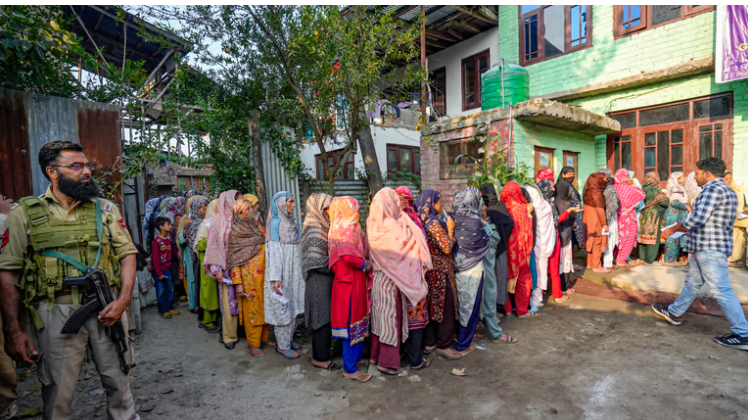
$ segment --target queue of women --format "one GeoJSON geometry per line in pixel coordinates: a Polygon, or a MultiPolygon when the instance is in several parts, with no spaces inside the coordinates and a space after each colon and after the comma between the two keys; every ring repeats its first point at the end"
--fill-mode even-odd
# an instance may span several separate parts
{"type": "MultiPolygon", "coordinates": [[[[312,330],[312,365],[324,369],[342,369],[330,359],[332,337],[343,340],[343,377],[365,382],[372,376],[359,370],[366,342],[370,342],[369,361],[383,374],[396,375],[401,372],[401,349],[414,372],[429,367],[430,361],[424,354],[435,353],[449,360],[459,360],[475,350],[480,328],[495,343],[514,344],[518,339],[503,332],[498,319],[503,316],[537,317],[545,301],[564,302],[573,292],[574,246],[587,250],[587,266],[597,272],[655,261],[660,250],[660,229],[685,218],[699,190],[691,174],[672,173],[663,191],[657,173],[647,173],[640,186],[629,170],[595,172],[587,179],[582,195],[573,187],[575,171],[564,166],[557,180],[548,168],[537,173],[536,184],[522,186],[514,181],[498,187],[487,182],[478,189],[470,186],[454,194],[451,213],[442,210],[443,196],[430,188],[415,198],[407,187],[381,189],[372,199],[364,233],[359,217],[359,203],[353,198],[314,194],[307,199],[301,233],[294,218],[295,198],[287,192],[275,193],[266,217],[260,213],[258,197],[230,189],[212,201],[194,191],[169,202],[175,214],[182,216],[173,233],[181,254],[180,267],[190,310],[197,314],[200,327],[217,334],[227,349],[235,349],[240,324],[244,328],[250,356],[262,357],[268,348],[287,359],[299,359],[302,345],[293,340],[299,320],[312,330]],[[639,260],[631,261],[632,248],[639,247],[639,260]],[[275,342],[269,341],[272,326],[275,342]]],[[[682,264],[680,252],[684,237],[664,241],[664,264],[682,264]]]]}

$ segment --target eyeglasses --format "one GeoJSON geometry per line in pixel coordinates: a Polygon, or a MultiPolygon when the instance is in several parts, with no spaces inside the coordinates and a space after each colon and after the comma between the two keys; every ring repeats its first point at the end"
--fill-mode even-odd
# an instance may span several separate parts
{"type": "Polygon", "coordinates": [[[79,171],[83,170],[84,167],[89,169],[89,170],[93,172],[96,168],[94,164],[90,163],[71,163],[73,164],[61,165],[51,165],[49,166],[60,168],[60,167],[73,169],[75,171],[79,171]]]}

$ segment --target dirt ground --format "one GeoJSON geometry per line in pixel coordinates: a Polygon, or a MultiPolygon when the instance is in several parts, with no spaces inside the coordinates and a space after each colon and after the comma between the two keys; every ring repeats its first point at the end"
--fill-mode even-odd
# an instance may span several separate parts
{"type": "MultiPolygon", "coordinates": [[[[365,384],[344,380],[336,373],[315,369],[309,361],[311,347],[307,341],[301,360],[288,361],[270,352],[260,360],[247,355],[243,339],[234,351],[226,351],[215,336],[198,329],[196,318],[182,307],[183,314],[170,320],[159,318],[154,306],[144,312],[145,332],[136,337],[138,365],[133,372],[132,389],[142,419],[343,419],[416,419],[439,420],[504,418],[521,419],[643,419],[661,416],[668,419],[748,419],[748,353],[724,348],[713,342],[711,337],[728,333],[729,325],[724,318],[689,314],[683,326],[675,327],[658,320],[647,306],[575,294],[566,304],[546,304],[537,319],[502,318],[501,323],[506,332],[519,338],[517,345],[497,344],[477,339],[479,350],[460,361],[450,362],[435,355],[431,368],[394,377],[377,376],[365,384]],[[464,369],[465,377],[450,375],[452,368],[464,369]]],[[[103,410],[106,399],[92,363],[85,363],[82,369],[73,406],[75,419],[107,418],[103,410]]],[[[38,382],[32,371],[19,385],[21,410],[40,405],[38,382]]]]}

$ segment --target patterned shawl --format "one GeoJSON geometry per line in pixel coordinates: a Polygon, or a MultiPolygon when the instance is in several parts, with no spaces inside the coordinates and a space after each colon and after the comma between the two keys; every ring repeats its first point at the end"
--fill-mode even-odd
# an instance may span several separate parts
{"type": "Polygon", "coordinates": [[[585,205],[594,207],[604,209],[606,205],[604,195],[604,190],[607,183],[606,177],[603,173],[598,172],[591,174],[584,186],[583,193],[583,200],[585,205]]]}
{"type": "MultiPolygon", "coordinates": [[[[216,212],[217,204],[218,200],[213,200],[209,202],[204,219],[203,219],[198,228],[194,243],[195,248],[200,241],[206,239],[207,241],[209,228],[215,216],[216,212]]],[[[194,247],[193,250],[197,251],[194,247]]]]}
{"type": "Polygon", "coordinates": [[[415,224],[408,215],[400,210],[399,198],[393,189],[386,187],[377,192],[372,200],[366,225],[368,242],[373,268],[386,274],[409,300],[414,307],[427,296],[428,288],[425,278],[425,273],[433,268],[432,260],[426,239],[420,227],[415,224]]]}
{"type": "Polygon", "coordinates": [[[698,184],[695,179],[695,171],[693,171],[688,175],[684,185],[687,194],[689,203],[693,203],[698,196],[701,192],[702,188],[698,186],[698,184]]]}
{"type": "Polygon", "coordinates": [[[204,221],[205,215],[200,214],[199,210],[200,206],[204,204],[207,206],[209,202],[206,197],[200,196],[191,197],[190,212],[192,215],[191,221],[185,225],[185,230],[186,238],[188,242],[188,246],[192,249],[195,249],[197,235],[200,224],[204,221]]]}
{"type": "Polygon", "coordinates": [[[683,172],[677,171],[671,174],[668,179],[667,184],[668,196],[671,201],[678,201],[684,204],[688,204],[688,199],[686,193],[686,191],[684,187],[680,185],[679,180],[683,175],[683,172]]]}
{"type": "Polygon", "coordinates": [[[614,186],[615,181],[611,169],[605,168],[599,172],[606,174],[607,184],[604,190],[605,207],[606,221],[609,226],[612,222],[614,217],[616,218],[619,211],[620,201],[614,186]]]}
{"type": "Polygon", "coordinates": [[[652,208],[661,202],[668,199],[668,196],[659,187],[660,178],[658,172],[652,171],[646,174],[642,186],[645,193],[645,206],[643,210],[646,210],[652,208]]]}
{"type": "Polygon", "coordinates": [[[550,179],[542,179],[536,184],[540,191],[544,199],[551,207],[552,212],[554,221],[554,226],[558,227],[559,221],[559,211],[554,201],[555,193],[554,185],[551,177],[550,179]]]}
{"type": "MultiPolygon", "coordinates": [[[[533,234],[532,221],[528,215],[527,210],[527,202],[520,186],[517,182],[511,181],[505,185],[501,192],[501,201],[505,204],[511,215],[514,221],[514,230],[508,242],[509,254],[510,260],[517,260],[529,258],[532,252],[533,234]]],[[[518,269],[519,267],[514,264],[509,264],[509,279],[516,279],[519,274],[518,269]]]]}
{"type": "Polygon", "coordinates": [[[400,210],[406,213],[413,221],[417,225],[423,230],[423,225],[417,213],[415,212],[414,199],[412,191],[406,186],[401,186],[395,189],[395,190],[400,200],[400,210]]]}
{"type": "Polygon", "coordinates": [[[266,225],[267,242],[273,241],[288,244],[298,244],[301,239],[297,226],[293,219],[293,215],[288,213],[287,205],[287,201],[293,195],[285,191],[277,192],[273,197],[271,208],[266,225]]]}
{"type": "Polygon", "coordinates": [[[246,264],[260,252],[262,246],[265,242],[265,238],[258,226],[261,222],[258,211],[254,210],[244,219],[233,213],[231,229],[228,237],[227,254],[227,271],[230,271],[232,268],[246,264]]]}
{"type": "Polygon", "coordinates": [[[481,262],[490,249],[490,239],[481,220],[481,213],[482,199],[480,191],[474,187],[468,187],[456,193],[453,203],[455,230],[454,236],[457,241],[453,252],[454,258],[454,266],[456,271],[463,271],[472,268],[481,262]]]}
{"type": "Polygon", "coordinates": [[[437,191],[432,189],[428,189],[422,192],[415,203],[418,211],[419,216],[422,222],[423,227],[427,230],[431,222],[439,222],[446,231],[446,223],[440,219],[434,205],[441,200],[441,194],[437,191]]]}
{"type": "Polygon", "coordinates": [[[197,190],[193,189],[188,191],[184,194],[184,198],[187,200],[195,196],[202,196],[205,194],[197,190]]]}
{"type": "Polygon", "coordinates": [[[619,208],[619,217],[624,214],[632,210],[641,202],[645,195],[641,189],[633,185],[629,184],[629,170],[622,168],[615,173],[615,182],[614,187],[619,198],[620,205],[619,208]]]}
{"type": "Polygon", "coordinates": [[[330,221],[330,228],[328,236],[329,268],[332,268],[336,262],[346,255],[364,259],[366,256],[366,240],[362,229],[359,223],[359,203],[352,197],[334,197],[329,207],[330,221]]]}
{"type": "Polygon", "coordinates": [[[169,210],[173,208],[173,204],[175,200],[175,197],[166,197],[165,199],[161,201],[159,208],[159,212],[158,217],[169,217],[171,221],[172,220],[168,214],[169,210]]]}
{"type": "Polygon", "coordinates": [[[544,199],[539,187],[531,184],[525,188],[531,199],[530,203],[534,207],[536,223],[534,250],[537,258],[549,258],[553,252],[556,240],[556,233],[553,210],[555,206],[550,204],[544,199]]]}
{"type": "Polygon", "coordinates": [[[302,265],[305,279],[311,270],[320,270],[326,271],[329,267],[328,234],[330,229],[330,217],[326,214],[325,210],[329,208],[332,202],[332,197],[326,194],[313,194],[306,200],[306,213],[302,228],[302,265]]]}
{"type": "Polygon", "coordinates": [[[234,190],[221,192],[216,205],[216,214],[211,224],[211,228],[208,233],[208,241],[204,261],[204,266],[213,265],[220,267],[224,270],[228,270],[227,260],[228,238],[232,225],[233,213],[233,209],[238,191],[234,190]]]}
{"type": "Polygon", "coordinates": [[[554,177],[554,173],[552,169],[546,168],[539,171],[536,176],[536,183],[538,183],[542,180],[547,180],[553,182],[554,177]]]}

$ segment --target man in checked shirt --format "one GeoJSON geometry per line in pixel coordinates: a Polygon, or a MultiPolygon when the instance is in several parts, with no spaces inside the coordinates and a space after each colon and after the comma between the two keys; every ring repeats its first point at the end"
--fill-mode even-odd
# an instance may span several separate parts
{"type": "Polygon", "coordinates": [[[692,205],[693,211],[683,222],[664,229],[662,233],[663,240],[677,232],[688,232],[688,239],[685,251],[689,253],[689,270],[681,293],[674,303],[667,307],[657,304],[651,305],[654,311],[673,325],[681,325],[683,316],[692,304],[704,282],[710,285],[714,295],[731,325],[731,333],[713,340],[726,347],[748,350],[748,323],[739,301],[733,292],[729,277],[727,259],[731,254],[733,245],[732,232],[737,210],[737,195],[724,181],[725,163],[720,159],[714,157],[700,160],[696,165],[695,180],[703,189],[692,205]]]}

